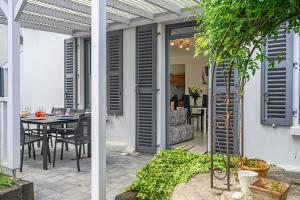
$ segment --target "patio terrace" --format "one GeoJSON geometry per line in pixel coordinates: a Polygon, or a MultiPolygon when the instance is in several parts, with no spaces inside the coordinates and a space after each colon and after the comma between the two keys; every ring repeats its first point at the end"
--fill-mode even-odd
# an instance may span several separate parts
{"type": "MultiPolygon", "coordinates": [[[[24,168],[22,173],[18,173],[18,177],[30,181],[34,182],[35,200],[87,200],[91,199],[91,159],[84,155],[80,162],[82,171],[78,173],[76,168],[75,149],[70,147],[69,151],[64,151],[64,160],[57,159],[55,168],[53,168],[50,163],[48,171],[42,170],[42,157],[40,154],[40,149],[36,149],[37,156],[36,160],[28,157],[27,148],[25,152],[24,168]]],[[[114,200],[116,195],[124,192],[125,188],[132,183],[135,178],[135,172],[144,165],[151,159],[151,156],[134,154],[126,154],[107,150],[107,185],[106,189],[107,195],[106,200],[114,200]]],[[[60,144],[58,144],[58,152],[60,152],[60,144]]],[[[53,148],[51,148],[51,156],[53,156],[53,148]]]]}

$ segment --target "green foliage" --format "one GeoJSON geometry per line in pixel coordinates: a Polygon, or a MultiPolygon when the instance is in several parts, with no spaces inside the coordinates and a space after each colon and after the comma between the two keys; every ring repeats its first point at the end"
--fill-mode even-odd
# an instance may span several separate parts
{"type": "MultiPolygon", "coordinates": [[[[137,172],[137,176],[138,180],[131,185],[128,190],[138,191],[138,198],[142,200],[167,200],[175,187],[177,185],[180,183],[187,182],[191,178],[197,174],[201,173],[205,173],[209,172],[210,168],[210,154],[202,155],[189,153],[185,151],[177,149],[179,150],[168,150],[162,151],[152,159],[153,160],[137,172]]],[[[214,160],[214,168],[221,170],[225,169],[224,159],[227,159],[221,155],[215,155],[214,160]]],[[[233,165],[232,167],[238,165],[238,158],[233,156],[231,160],[233,165]]]]}
{"type": "Polygon", "coordinates": [[[202,53],[214,62],[215,66],[217,66],[225,61],[231,63],[232,69],[238,68],[240,77],[249,79],[251,75],[254,75],[259,68],[258,61],[268,60],[270,66],[274,66],[276,60],[280,61],[282,58],[272,59],[267,57],[263,52],[263,46],[266,42],[266,37],[271,36],[277,37],[277,30],[284,22],[288,22],[286,29],[288,32],[292,30],[299,34],[300,28],[300,0],[209,0],[202,0],[197,8],[190,8],[194,11],[192,17],[197,21],[197,28],[195,37],[196,41],[196,47],[195,54],[197,55],[202,53]]]}
{"type": "Polygon", "coordinates": [[[0,188],[13,185],[15,181],[12,177],[10,177],[0,174],[0,188]]]}

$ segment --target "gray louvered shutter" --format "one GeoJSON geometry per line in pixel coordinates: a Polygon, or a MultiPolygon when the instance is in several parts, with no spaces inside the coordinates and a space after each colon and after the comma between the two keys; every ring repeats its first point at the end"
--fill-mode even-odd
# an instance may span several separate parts
{"type": "Polygon", "coordinates": [[[136,93],[137,91],[136,100],[136,132],[137,130],[136,137],[136,147],[138,152],[149,153],[156,153],[157,116],[157,82],[156,84],[157,76],[157,24],[152,24],[150,25],[142,26],[137,28],[137,47],[136,51],[137,55],[136,74],[136,80],[137,84],[136,93]]]}
{"type": "Polygon", "coordinates": [[[0,68],[0,97],[4,97],[4,69],[2,68],[0,68]]]}
{"type": "Polygon", "coordinates": [[[107,113],[111,115],[123,115],[123,30],[118,30],[116,31],[108,32],[107,41],[107,68],[108,66],[107,73],[107,113]]]}
{"type": "Polygon", "coordinates": [[[277,39],[273,37],[267,39],[267,43],[265,47],[265,52],[267,57],[276,59],[274,70],[270,67],[268,61],[264,61],[262,64],[262,85],[261,93],[262,91],[261,117],[261,121],[263,124],[270,125],[274,124],[284,126],[292,125],[293,109],[293,39],[291,34],[285,32],[285,24],[278,31],[278,35],[277,39]],[[279,55],[283,60],[279,63],[277,62],[279,55]]]}
{"type": "MultiPolygon", "coordinates": [[[[215,124],[213,131],[214,137],[214,151],[220,153],[227,153],[226,127],[225,129],[226,105],[226,92],[224,76],[224,68],[226,72],[229,64],[228,62],[224,62],[224,63],[217,67],[215,76],[214,85],[214,92],[213,117],[215,124]]],[[[231,154],[239,154],[238,124],[238,105],[239,107],[237,96],[238,98],[238,71],[237,70],[233,71],[232,70],[230,90],[231,102],[230,110],[231,114],[231,123],[230,132],[229,139],[230,137],[229,145],[231,154]]]]}
{"type": "Polygon", "coordinates": [[[65,83],[65,107],[68,108],[77,108],[77,39],[75,38],[71,38],[73,39],[69,39],[65,40],[64,45],[64,64],[65,70],[64,75],[65,75],[64,79],[65,83]]]}

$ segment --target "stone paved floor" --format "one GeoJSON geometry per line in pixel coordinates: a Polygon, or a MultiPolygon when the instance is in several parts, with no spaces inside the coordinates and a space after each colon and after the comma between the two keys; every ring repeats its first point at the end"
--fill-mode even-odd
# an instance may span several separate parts
{"type": "MultiPolygon", "coordinates": [[[[37,200],[86,200],[90,199],[90,188],[91,164],[90,166],[91,159],[85,157],[80,161],[81,167],[81,172],[77,172],[75,156],[75,151],[72,149],[64,153],[64,158],[61,162],[59,158],[59,153],[57,153],[56,167],[54,169],[50,163],[47,171],[42,170],[42,157],[39,150],[37,150],[37,160],[29,159],[27,151],[25,151],[25,155],[24,168],[22,173],[18,173],[18,177],[30,181],[34,182],[35,198],[37,200]]],[[[146,155],[131,155],[108,151],[107,154],[107,200],[113,200],[117,194],[119,194],[123,192],[125,188],[133,182],[135,178],[135,172],[151,159],[151,157],[146,155]]],[[[53,149],[51,149],[51,155],[53,158],[53,149]]],[[[59,148],[57,152],[61,152],[59,148]]]]}

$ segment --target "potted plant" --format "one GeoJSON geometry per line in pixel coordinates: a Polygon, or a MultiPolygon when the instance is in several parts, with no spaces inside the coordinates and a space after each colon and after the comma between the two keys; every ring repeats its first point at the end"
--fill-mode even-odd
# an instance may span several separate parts
{"type": "Polygon", "coordinates": [[[270,165],[265,162],[265,161],[257,159],[254,159],[242,158],[240,167],[242,170],[246,170],[253,171],[258,173],[258,177],[266,178],[268,171],[270,167],[270,165]]]}
{"type": "Polygon", "coordinates": [[[200,97],[202,92],[204,92],[198,87],[188,87],[188,91],[190,96],[193,98],[194,102],[194,106],[197,106],[197,99],[200,97]]]}
{"type": "Polygon", "coordinates": [[[249,187],[252,193],[253,200],[286,200],[287,198],[288,191],[290,187],[290,185],[286,183],[276,181],[264,178],[258,178],[257,180],[252,183],[249,187]]]}

